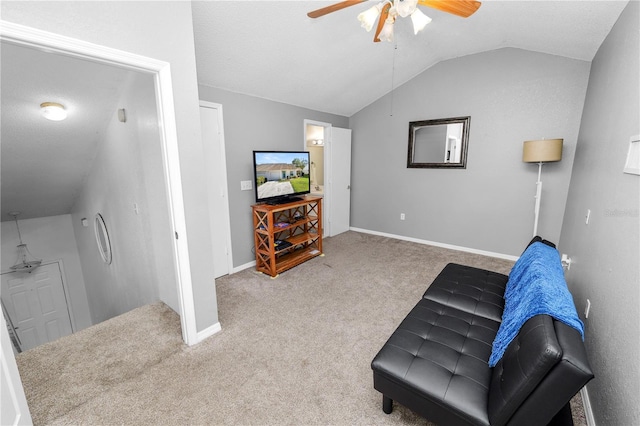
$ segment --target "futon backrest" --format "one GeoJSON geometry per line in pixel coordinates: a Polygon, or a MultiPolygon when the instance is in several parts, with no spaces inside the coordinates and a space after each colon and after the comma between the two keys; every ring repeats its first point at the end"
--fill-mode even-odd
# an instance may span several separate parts
{"type": "Polygon", "coordinates": [[[526,322],[515,339],[509,345],[502,358],[493,369],[489,395],[488,411],[490,424],[497,426],[507,425],[546,425],[554,416],[593,376],[581,337],[578,331],[546,315],[537,315],[526,322]]]}

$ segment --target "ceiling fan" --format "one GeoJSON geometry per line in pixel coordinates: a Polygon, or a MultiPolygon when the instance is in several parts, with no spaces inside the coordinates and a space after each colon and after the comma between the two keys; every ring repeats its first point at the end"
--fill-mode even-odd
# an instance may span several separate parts
{"type": "MultiPolygon", "coordinates": [[[[393,25],[397,17],[411,17],[416,35],[432,20],[417,8],[417,4],[467,18],[477,11],[482,2],[471,0],[384,0],[358,15],[358,19],[367,31],[371,30],[376,20],[378,20],[373,42],[392,41],[393,37],[393,25]]],[[[362,3],[369,0],[346,0],[307,13],[310,18],[317,18],[348,7],[362,3]]]]}

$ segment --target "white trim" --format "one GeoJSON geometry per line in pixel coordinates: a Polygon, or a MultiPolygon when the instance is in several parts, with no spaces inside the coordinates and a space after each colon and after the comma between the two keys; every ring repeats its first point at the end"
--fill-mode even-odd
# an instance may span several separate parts
{"type": "Polygon", "coordinates": [[[416,243],[421,244],[434,246],[443,248],[465,252],[513,261],[517,261],[519,257],[517,256],[510,255],[487,251],[470,248],[420,239],[398,235],[363,229],[354,227],[348,228],[353,231],[392,238],[416,243]]]}
{"type": "Polygon", "coordinates": [[[590,399],[588,394],[588,390],[586,386],[585,386],[580,390],[582,398],[585,417],[587,426],[596,426],[595,418],[594,417],[592,407],[590,403],[590,399]]]}
{"type": "Polygon", "coordinates": [[[148,73],[153,75],[155,84],[159,131],[161,142],[169,214],[175,235],[180,238],[173,239],[173,247],[183,340],[188,345],[193,345],[198,342],[191,276],[183,198],[176,125],[170,64],[166,62],[60,35],[0,20],[0,39],[14,44],[48,51],[95,62],[148,73]]]}
{"type": "Polygon", "coordinates": [[[220,153],[222,160],[222,175],[224,178],[223,186],[224,186],[224,196],[226,203],[226,219],[227,223],[226,232],[227,262],[227,271],[233,271],[233,257],[231,233],[230,212],[228,189],[228,181],[226,159],[226,150],[224,126],[223,113],[223,106],[222,104],[199,100],[199,106],[202,107],[214,109],[217,111],[219,129],[220,145],[220,153]]]}
{"type": "Polygon", "coordinates": [[[58,259],[50,262],[43,262],[42,266],[43,265],[57,263],[59,268],[59,272],[61,277],[63,288],[65,295],[65,299],[67,304],[67,308],[69,315],[72,331],[74,334],[77,330],[74,312],[73,307],[71,301],[70,292],[68,288],[67,281],[66,272],[65,274],[64,264],[62,259],[58,259]]]}
{"type": "Polygon", "coordinates": [[[256,266],[256,261],[252,261],[247,263],[246,263],[237,267],[233,268],[232,273],[235,273],[243,271],[243,270],[251,268],[256,266]]]}
{"type": "Polygon", "coordinates": [[[213,335],[221,331],[221,324],[218,322],[197,333],[197,338],[198,342],[200,342],[213,335]]]}
{"type": "Polygon", "coordinates": [[[8,415],[3,410],[9,410],[10,407],[5,406],[9,399],[15,411],[15,416],[11,419],[6,419],[12,421],[11,425],[32,425],[32,420],[25,394],[22,384],[19,371],[16,363],[12,345],[9,337],[4,315],[0,315],[1,340],[0,343],[0,378],[3,391],[8,390],[9,398],[7,398],[5,393],[2,394],[3,421],[8,415]]]}

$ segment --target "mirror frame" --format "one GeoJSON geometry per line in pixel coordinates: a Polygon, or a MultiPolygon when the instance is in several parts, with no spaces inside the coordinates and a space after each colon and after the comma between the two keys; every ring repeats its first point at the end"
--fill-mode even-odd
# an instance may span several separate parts
{"type": "Polygon", "coordinates": [[[409,122],[408,154],[407,161],[407,168],[466,168],[470,122],[470,116],[459,117],[438,119],[415,121],[409,122]],[[461,145],[461,155],[460,162],[454,163],[421,163],[413,161],[415,140],[414,139],[415,132],[420,128],[428,126],[432,126],[454,124],[460,123],[463,125],[461,145]]]}
{"type": "Polygon", "coordinates": [[[112,261],[112,248],[108,232],[105,221],[100,213],[96,213],[94,221],[95,235],[97,245],[101,256],[104,262],[109,265],[112,261]]]}

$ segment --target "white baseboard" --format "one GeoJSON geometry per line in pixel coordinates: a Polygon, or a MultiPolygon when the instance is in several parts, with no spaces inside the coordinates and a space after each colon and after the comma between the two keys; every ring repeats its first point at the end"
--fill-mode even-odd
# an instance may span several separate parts
{"type": "MultiPolygon", "coordinates": [[[[509,255],[459,246],[436,242],[409,237],[375,231],[353,227],[348,228],[353,231],[358,232],[397,239],[427,245],[476,254],[517,262],[518,256],[509,255]]],[[[255,267],[256,263],[255,260],[236,267],[232,269],[231,274],[237,273],[250,268],[255,267]]]]}
{"type": "Polygon", "coordinates": [[[231,274],[233,274],[256,266],[256,261],[252,261],[239,266],[232,269],[231,274]]]}
{"type": "Polygon", "coordinates": [[[353,231],[386,237],[412,242],[420,244],[429,245],[454,250],[476,254],[513,261],[517,261],[519,257],[505,254],[481,250],[459,246],[425,240],[415,238],[392,234],[352,227],[349,228],[353,231]]]}
{"type": "Polygon", "coordinates": [[[221,326],[219,322],[218,322],[201,331],[197,332],[196,339],[196,343],[200,343],[201,342],[207,338],[212,336],[217,333],[221,331],[221,326]]]}
{"type": "Polygon", "coordinates": [[[581,393],[586,422],[588,426],[596,426],[595,418],[594,418],[589,396],[587,388],[586,386],[581,389],[581,393]]]}

